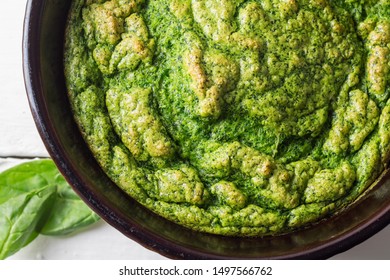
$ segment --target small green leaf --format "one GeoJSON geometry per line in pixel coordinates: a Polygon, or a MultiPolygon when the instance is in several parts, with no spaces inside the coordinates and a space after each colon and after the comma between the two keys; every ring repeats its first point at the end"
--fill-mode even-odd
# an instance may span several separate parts
{"type": "Polygon", "coordinates": [[[57,176],[57,186],[58,188],[56,200],[52,210],[52,214],[47,221],[45,225],[41,230],[41,234],[48,235],[64,235],[69,234],[79,229],[94,223],[99,220],[99,216],[93,212],[91,210],[76,194],[68,185],[62,176],[57,176]]]}
{"type": "Polygon", "coordinates": [[[60,235],[72,233],[76,230],[96,222],[99,218],[76,194],[73,190],[67,183],[58,170],[52,160],[47,159],[45,160],[37,160],[21,164],[5,171],[0,174],[0,259],[3,259],[15,253],[35,239],[39,233],[50,235],[60,235]]]}
{"type": "Polygon", "coordinates": [[[58,172],[52,160],[36,160],[34,161],[28,162],[18,165],[0,173],[0,204],[15,196],[28,193],[49,185],[55,185],[55,177],[58,173],[58,172]]]}
{"type": "Polygon", "coordinates": [[[42,224],[46,219],[55,199],[56,187],[48,187],[41,190],[24,194],[21,194],[8,200],[0,205],[0,213],[2,213],[0,217],[0,259],[4,259],[9,256],[15,253],[33,240],[34,240],[38,233],[42,224]]]}

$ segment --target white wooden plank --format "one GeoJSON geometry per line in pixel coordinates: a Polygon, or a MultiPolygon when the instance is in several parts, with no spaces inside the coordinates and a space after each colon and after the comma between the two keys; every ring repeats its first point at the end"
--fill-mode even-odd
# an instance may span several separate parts
{"type": "Polygon", "coordinates": [[[0,34],[2,42],[0,45],[0,113],[0,157],[19,156],[33,157],[36,156],[49,156],[39,136],[31,115],[25,91],[22,70],[22,54],[21,50],[22,44],[22,38],[23,20],[26,2],[25,0],[2,0],[2,7],[0,10],[0,34]]]}
{"type": "Polygon", "coordinates": [[[4,171],[18,164],[20,164],[29,160],[30,159],[25,159],[7,158],[0,158],[0,172],[4,171]]]}
{"type": "Polygon", "coordinates": [[[58,237],[40,236],[30,244],[8,259],[13,260],[38,260],[42,259],[51,260],[160,260],[167,259],[156,253],[148,250],[137,243],[131,240],[101,220],[97,224],[79,232],[68,236],[58,237]]]}

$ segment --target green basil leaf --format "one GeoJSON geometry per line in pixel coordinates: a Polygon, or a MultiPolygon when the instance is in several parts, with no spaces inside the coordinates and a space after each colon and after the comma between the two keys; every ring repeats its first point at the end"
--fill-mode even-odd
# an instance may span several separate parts
{"type": "Polygon", "coordinates": [[[93,212],[77,195],[69,186],[62,176],[58,175],[56,178],[57,188],[57,197],[52,210],[52,214],[47,221],[45,225],[41,230],[41,234],[48,235],[64,235],[69,234],[79,229],[94,223],[100,219],[98,215],[93,212]]]}
{"type": "Polygon", "coordinates": [[[0,259],[3,259],[13,254],[34,240],[39,233],[50,235],[60,235],[72,233],[76,230],[96,222],[99,218],[76,194],[68,184],[60,173],[52,160],[46,159],[44,160],[37,160],[21,164],[0,173],[0,259]]]}
{"type": "Polygon", "coordinates": [[[0,204],[12,198],[21,194],[25,194],[31,192],[49,185],[55,185],[55,177],[57,176],[58,172],[52,160],[44,159],[46,160],[37,160],[24,163],[11,168],[1,173],[0,174],[0,204]]]}
{"type": "Polygon", "coordinates": [[[49,212],[55,200],[56,188],[52,186],[16,196],[0,204],[0,259],[4,259],[9,256],[15,253],[35,239],[39,232],[40,228],[47,218],[49,212]]]}

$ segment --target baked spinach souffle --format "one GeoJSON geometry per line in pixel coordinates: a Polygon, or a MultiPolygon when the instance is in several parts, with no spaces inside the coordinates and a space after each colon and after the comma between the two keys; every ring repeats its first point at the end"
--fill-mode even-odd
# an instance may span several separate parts
{"type": "Polygon", "coordinates": [[[390,156],[390,2],[386,0],[120,0],[74,0],[70,11],[65,38],[64,60],[66,81],[72,110],[85,140],[104,171],[123,191],[150,210],[171,221],[196,231],[232,236],[260,236],[286,233],[333,216],[361,197],[386,169],[390,156]]]}

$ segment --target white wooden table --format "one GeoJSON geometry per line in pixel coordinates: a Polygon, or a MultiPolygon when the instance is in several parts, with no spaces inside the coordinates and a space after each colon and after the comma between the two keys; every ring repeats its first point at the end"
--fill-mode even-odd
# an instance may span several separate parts
{"type": "MultiPolygon", "coordinates": [[[[0,171],[26,160],[49,156],[38,134],[30,113],[24,87],[22,72],[21,49],[23,19],[26,0],[1,0],[2,6],[0,10],[0,36],[1,40],[0,49],[1,58],[0,69],[0,171]]],[[[143,260],[148,259],[161,260],[163,257],[146,249],[124,236],[119,232],[101,220],[99,223],[75,235],[64,237],[45,237],[41,236],[28,246],[9,259],[38,259],[75,260],[79,259],[96,260],[105,259],[109,260],[132,259],[143,260]]],[[[390,259],[390,225],[379,233],[365,242],[337,256],[332,259],[390,259]]]]}

